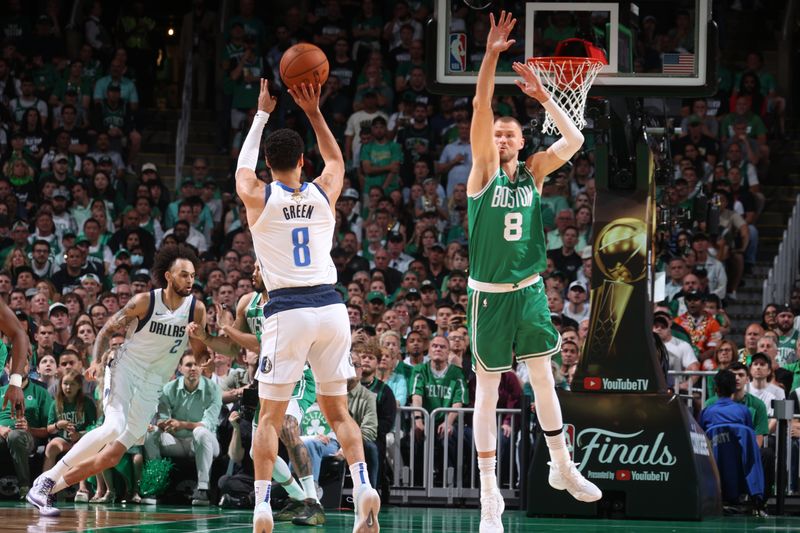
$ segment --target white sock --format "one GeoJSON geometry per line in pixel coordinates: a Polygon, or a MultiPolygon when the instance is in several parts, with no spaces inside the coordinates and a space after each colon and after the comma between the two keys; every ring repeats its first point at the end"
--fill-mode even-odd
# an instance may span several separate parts
{"type": "Polygon", "coordinates": [[[367,466],[365,462],[358,462],[350,465],[350,470],[353,483],[353,490],[354,494],[362,487],[372,488],[371,486],[367,470],[367,466]]]}
{"type": "Polygon", "coordinates": [[[271,485],[271,481],[265,480],[254,480],[255,500],[256,506],[263,502],[267,503],[269,505],[270,501],[271,485]]]}
{"type": "Polygon", "coordinates": [[[496,477],[496,456],[490,457],[478,457],[478,465],[480,473],[481,494],[487,494],[497,490],[496,477]]]}
{"type": "Polygon", "coordinates": [[[305,497],[307,499],[311,499],[318,503],[317,492],[315,483],[312,475],[308,475],[300,479],[300,482],[304,491],[305,497]]]}
{"type": "Polygon", "coordinates": [[[50,492],[51,494],[55,494],[63,490],[68,486],[63,476],[59,476],[50,492]]]}
{"type": "Polygon", "coordinates": [[[560,466],[567,465],[571,460],[566,444],[563,430],[556,435],[544,435],[549,451],[551,459],[560,466]]]}
{"type": "Polygon", "coordinates": [[[303,490],[291,474],[289,467],[283,459],[278,456],[274,464],[272,479],[278,484],[284,487],[291,499],[298,501],[302,501],[305,497],[303,490]]]}

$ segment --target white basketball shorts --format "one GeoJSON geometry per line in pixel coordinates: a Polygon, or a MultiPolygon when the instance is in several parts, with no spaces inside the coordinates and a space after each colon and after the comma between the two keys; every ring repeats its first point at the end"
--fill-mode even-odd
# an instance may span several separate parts
{"type": "Polygon", "coordinates": [[[349,321],[346,308],[341,301],[341,296],[330,285],[299,289],[282,289],[270,292],[270,300],[265,309],[265,320],[261,338],[261,353],[256,379],[265,384],[293,384],[302,378],[304,364],[308,361],[317,383],[327,383],[346,380],[356,375],[350,359],[351,338],[349,321]]]}
{"type": "Polygon", "coordinates": [[[161,377],[145,371],[124,358],[107,368],[104,380],[103,403],[104,415],[106,420],[114,420],[116,424],[125,428],[116,440],[128,448],[138,443],[142,440],[146,433],[148,425],[158,409],[158,402],[163,385],[161,377]]]}

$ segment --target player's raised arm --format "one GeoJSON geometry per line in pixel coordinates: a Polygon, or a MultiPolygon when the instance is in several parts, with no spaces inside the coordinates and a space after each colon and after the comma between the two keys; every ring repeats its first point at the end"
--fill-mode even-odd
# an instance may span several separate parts
{"type": "Polygon", "coordinates": [[[493,129],[494,117],[491,104],[495,85],[495,72],[500,54],[510,48],[516,42],[508,38],[516,23],[516,19],[509,13],[501,11],[498,21],[490,13],[490,28],[487,40],[485,54],[479,70],[476,87],[476,94],[473,100],[473,113],[470,137],[473,165],[467,184],[467,193],[471,195],[480,191],[499,166],[499,156],[493,138],[493,129]]]}
{"type": "Polygon", "coordinates": [[[553,143],[546,151],[533,154],[526,160],[526,165],[532,173],[536,181],[536,186],[540,191],[545,177],[552,172],[559,168],[575,154],[583,144],[584,138],[574,123],[553,99],[543,86],[538,76],[531,65],[515,62],[512,67],[524,80],[516,80],[517,86],[528,96],[539,101],[552,118],[562,136],[562,138],[553,143]]]}
{"type": "Polygon", "coordinates": [[[319,107],[321,88],[319,84],[314,86],[303,83],[290,88],[288,91],[298,105],[306,114],[311,124],[315,134],[320,154],[324,162],[323,173],[314,181],[320,185],[327,195],[333,210],[343,185],[343,181],[345,170],[344,158],[337,142],[324,119],[319,107]]]}
{"type": "Polygon", "coordinates": [[[254,118],[247,135],[242,145],[237,164],[236,179],[236,192],[242,200],[246,208],[259,209],[264,206],[264,184],[257,179],[255,169],[257,165],[263,130],[277,102],[276,98],[269,93],[268,80],[262,79],[258,103],[258,110],[254,118]]]}
{"type": "MultiPolygon", "coordinates": [[[[189,343],[193,354],[198,365],[203,366],[212,361],[207,346],[202,342],[197,339],[190,336],[189,339],[189,343]]],[[[204,331],[206,327],[207,312],[204,303],[198,300],[195,305],[192,321],[198,324],[199,328],[204,331]]]]}

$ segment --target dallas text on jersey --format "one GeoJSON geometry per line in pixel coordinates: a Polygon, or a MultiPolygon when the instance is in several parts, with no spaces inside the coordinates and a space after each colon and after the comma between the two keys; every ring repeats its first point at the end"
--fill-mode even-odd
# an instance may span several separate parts
{"type": "Polygon", "coordinates": [[[180,326],[169,324],[165,324],[153,321],[150,322],[149,332],[161,335],[179,338],[185,335],[186,326],[180,326]]]}

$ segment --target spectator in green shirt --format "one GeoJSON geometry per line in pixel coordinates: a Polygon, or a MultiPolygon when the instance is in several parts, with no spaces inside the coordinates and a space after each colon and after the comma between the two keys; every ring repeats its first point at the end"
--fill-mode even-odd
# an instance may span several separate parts
{"type": "MultiPolygon", "coordinates": [[[[91,395],[84,395],[83,388],[84,379],[80,371],[73,369],[66,369],[57,385],[55,401],[51,403],[48,415],[47,431],[51,438],[45,449],[45,458],[43,470],[49,470],[54,466],[59,456],[66,452],[85,434],[87,427],[92,426],[97,420],[96,408],[91,395]]],[[[87,503],[89,499],[89,492],[85,481],[81,481],[79,490],[75,497],[75,501],[81,503],[87,503]]]]}
{"type": "MultiPolygon", "coordinates": [[[[31,482],[29,456],[35,448],[35,438],[47,438],[47,418],[52,400],[45,388],[27,377],[30,366],[27,362],[23,370],[22,390],[24,397],[24,417],[13,419],[11,412],[12,407],[11,402],[0,410],[0,457],[5,457],[5,450],[9,451],[18,481],[20,496],[24,499],[30,487],[31,482]]],[[[0,397],[5,397],[9,384],[0,388],[0,397]]]]}
{"type": "MultiPolygon", "coordinates": [[[[463,371],[458,367],[448,363],[449,343],[446,337],[439,335],[430,341],[428,362],[415,366],[411,389],[413,407],[423,407],[429,414],[437,408],[461,408],[470,401],[463,371]]],[[[457,430],[456,425],[457,413],[437,413],[432,421],[430,432],[426,437],[436,439],[436,447],[441,449],[445,444],[448,448],[448,457],[450,466],[454,466],[457,456],[457,430]]],[[[423,437],[425,429],[423,415],[414,412],[414,420],[416,433],[415,444],[415,453],[421,461],[421,446],[424,441],[423,437]]],[[[465,451],[470,444],[471,433],[464,427],[464,434],[465,451]]],[[[434,459],[434,469],[443,472],[445,466],[434,459]]]]}
{"type": "Polygon", "coordinates": [[[381,187],[387,195],[400,187],[399,172],[403,158],[402,149],[399,144],[387,138],[387,122],[383,117],[379,116],[373,119],[371,125],[372,141],[361,148],[360,157],[364,177],[361,186],[362,192],[376,186],[381,187]]]}
{"type": "Polygon", "coordinates": [[[171,457],[195,456],[198,482],[197,487],[192,497],[192,505],[208,505],[209,474],[212,461],[220,452],[219,442],[216,437],[216,430],[222,403],[221,396],[221,389],[211,380],[202,376],[200,367],[191,353],[186,353],[181,359],[179,369],[181,376],[165,385],[159,401],[157,430],[148,433],[145,442],[145,455],[147,459],[156,459],[164,455],[171,457]]]}

